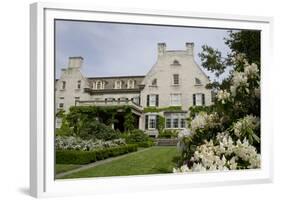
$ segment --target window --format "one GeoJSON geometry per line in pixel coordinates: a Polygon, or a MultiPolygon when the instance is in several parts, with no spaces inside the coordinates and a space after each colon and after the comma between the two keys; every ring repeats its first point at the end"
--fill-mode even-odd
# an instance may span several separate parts
{"type": "Polygon", "coordinates": [[[135,104],[140,105],[140,97],[138,95],[137,97],[133,97],[132,100],[135,104]]]}
{"type": "Polygon", "coordinates": [[[80,97],[75,97],[75,100],[79,101],[80,99],[80,97]]]}
{"type": "Polygon", "coordinates": [[[157,78],[153,79],[151,85],[153,86],[157,86],[157,79],[155,79],[157,78]]]}
{"type": "Polygon", "coordinates": [[[198,94],[193,94],[193,105],[197,106],[201,106],[205,105],[205,95],[201,93],[196,93],[198,94]]]}
{"type": "Polygon", "coordinates": [[[178,60],[174,60],[172,64],[170,65],[175,66],[179,66],[180,64],[178,60]]]}
{"type": "Polygon", "coordinates": [[[102,89],[103,89],[103,82],[101,81],[97,81],[96,84],[96,88],[97,90],[102,89]]]}
{"type": "Polygon", "coordinates": [[[133,80],[128,80],[127,85],[128,90],[129,89],[133,89],[135,86],[135,81],[133,80]]]}
{"type": "Polygon", "coordinates": [[[179,119],[178,118],[174,118],[173,121],[173,128],[178,128],[179,123],[179,119]]]}
{"type": "Polygon", "coordinates": [[[121,89],[122,87],[122,81],[120,80],[116,81],[115,80],[115,84],[114,88],[117,89],[121,89]]]}
{"type": "Polygon", "coordinates": [[[80,89],[81,87],[81,80],[78,80],[77,83],[77,89],[80,89]]]}
{"type": "Polygon", "coordinates": [[[58,98],[62,100],[65,98],[63,97],[58,98]]]}
{"type": "Polygon", "coordinates": [[[156,129],[156,115],[149,115],[148,119],[149,118],[148,128],[151,129],[156,129]]]}
{"type": "Polygon", "coordinates": [[[152,95],[147,95],[147,102],[146,100],[147,104],[147,107],[153,107],[157,106],[155,107],[159,106],[159,95],[157,94],[150,94],[152,95]]]}
{"type": "Polygon", "coordinates": [[[175,85],[179,85],[179,74],[173,74],[173,84],[175,85]]]}
{"type": "Polygon", "coordinates": [[[61,89],[64,90],[66,89],[66,81],[62,81],[62,85],[61,89]]]}
{"type": "Polygon", "coordinates": [[[201,80],[197,78],[195,78],[195,85],[201,85],[201,80]]]}
{"type": "Polygon", "coordinates": [[[171,105],[174,106],[180,106],[181,104],[181,94],[171,94],[171,105]]]}
{"type": "Polygon", "coordinates": [[[61,110],[64,106],[64,104],[63,103],[59,103],[59,107],[61,110]]]}
{"type": "Polygon", "coordinates": [[[150,95],[150,100],[149,105],[152,106],[156,106],[156,95],[150,95]]]}
{"type": "Polygon", "coordinates": [[[167,113],[165,114],[166,126],[165,126],[167,129],[172,128],[176,129],[179,128],[186,128],[186,114],[184,113],[167,113]]]}
{"type": "Polygon", "coordinates": [[[172,128],[172,124],[171,123],[172,119],[170,117],[168,118],[167,116],[166,121],[166,128],[172,128]]]}
{"type": "Polygon", "coordinates": [[[181,118],[180,121],[180,128],[185,128],[186,126],[186,120],[183,118],[181,118]]]}

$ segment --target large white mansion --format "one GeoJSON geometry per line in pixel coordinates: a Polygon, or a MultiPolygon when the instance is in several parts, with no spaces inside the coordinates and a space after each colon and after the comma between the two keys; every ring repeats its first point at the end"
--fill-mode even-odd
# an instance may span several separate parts
{"type": "MultiPolygon", "coordinates": [[[[84,77],[80,70],[83,61],[83,57],[69,57],[68,69],[62,69],[61,77],[56,82],[56,108],[67,110],[72,106],[78,106],[88,105],[101,106],[126,105],[131,106],[132,110],[138,121],[138,128],[144,130],[151,136],[157,136],[157,116],[161,116],[165,118],[165,129],[177,129],[182,130],[186,129],[186,121],[189,107],[196,105],[211,105],[211,90],[206,89],[205,85],[209,83],[209,79],[196,63],[194,59],[194,43],[186,43],[186,50],[166,50],[166,43],[158,43],[158,58],[156,62],[145,76],[92,77],[84,77]]],[[[114,126],[122,129],[120,125],[114,126]]]]}

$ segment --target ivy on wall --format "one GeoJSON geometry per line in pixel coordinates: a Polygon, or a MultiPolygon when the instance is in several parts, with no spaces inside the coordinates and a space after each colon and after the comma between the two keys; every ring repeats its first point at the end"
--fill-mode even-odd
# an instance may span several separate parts
{"type": "Polygon", "coordinates": [[[148,107],[144,108],[144,113],[155,112],[170,111],[181,111],[182,109],[182,107],[180,106],[171,106],[169,107],[164,107],[160,108],[154,107],[148,107]]]}
{"type": "MultiPolygon", "coordinates": [[[[71,106],[68,113],[64,115],[63,120],[67,121],[67,124],[71,127],[72,127],[74,135],[79,135],[81,131],[81,129],[85,123],[93,121],[98,121],[98,122],[110,127],[116,121],[115,117],[118,112],[120,112],[124,113],[124,120],[125,118],[124,126],[126,130],[130,130],[134,129],[134,117],[132,113],[131,108],[130,106],[77,106],[71,106]]],[[[59,113],[58,116],[62,117],[64,113],[59,113]]]]}

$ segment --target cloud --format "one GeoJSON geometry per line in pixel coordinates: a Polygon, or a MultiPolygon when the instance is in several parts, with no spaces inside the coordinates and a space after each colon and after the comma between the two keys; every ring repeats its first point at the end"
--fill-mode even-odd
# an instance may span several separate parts
{"type": "Polygon", "coordinates": [[[201,46],[206,44],[218,49],[225,55],[230,51],[224,43],[223,38],[227,36],[227,30],[181,27],[160,26],[142,25],[92,22],[70,21],[56,21],[56,76],[59,77],[61,68],[66,67],[69,56],[82,56],[84,59],[84,64],[82,70],[85,76],[105,76],[128,75],[145,75],[156,61],[157,57],[157,42],[165,42],[167,45],[167,49],[185,49],[185,42],[195,42],[195,59],[200,65],[200,60],[197,55],[201,50],[201,46]]]}

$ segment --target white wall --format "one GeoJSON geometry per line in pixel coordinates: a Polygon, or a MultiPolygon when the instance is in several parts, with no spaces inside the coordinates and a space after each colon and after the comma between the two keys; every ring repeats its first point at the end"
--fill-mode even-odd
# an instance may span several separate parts
{"type": "MultiPolygon", "coordinates": [[[[193,107],[193,94],[198,93],[205,93],[205,104],[210,106],[211,102],[211,90],[206,90],[205,85],[210,82],[207,77],[194,61],[194,55],[188,55],[186,51],[174,51],[177,49],[173,49],[173,51],[164,52],[164,54],[158,56],[158,59],[152,68],[148,73],[143,81],[146,86],[141,92],[141,103],[144,108],[147,104],[147,95],[154,94],[159,94],[159,107],[167,107],[171,106],[171,94],[181,94],[181,105],[183,109],[187,111],[191,105],[193,107]],[[173,85],[173,74],[179,74],[179,85],[173,85]],[[200,78],[202,85],[200,86],[195,86],[195,78],[200,78]],[[153,79],[157,79],[157,87],[150,87],[153,79]],[[175,59],[178,61],[180,65],[176,66],[171,65],[175,59]]],[[[182,47],[186,46],[183,42],[182,47]]]]}
{"type": "MultiPolygon", "coordinates": [[[[0,46],[1,52],[1,96],[0,100],[1,110],[1,143],[0,148],[1,152],[0,177],[0,199],[7,199],[21,200],[26,199],[34,199],[27,195],[29,180],[29,49],[29,12],[28,4],[34,1],[30,0],[10,0],[1,2],[0,12],[1,28],[0,46]]],[[[281,140],[281,128],[275,124],[280,124],[280,104],[281,100],[280,95],[280,84],[277,82],[281,73],[281,62],[279,58],[281,54],[281,25],[281,17],[279,1],[264,0],[260,1],[248,1],[240,0],[230,1],[220,0],[207,1],[190,1],[182,0],[164,1],[138,0],[134,1],[124,0],[103,0],[102,2],[97,0],[86,1],[89,2],[95,2],[106,6],[125,7],[132,7],[152,9],[173,10],[186,10],[191,11],[229,13],[233,14],[256,15],[264,15],[275,16],[275,25],[274,29],[275,43],[274,49],[275,63],[275,73],[272,74],[273,88],[276,92],[275,102],[276,110],[273,114],[275,118],[273,126],[275,136],[274,140],[275,144],[274,150],[275,160],[275,180],[274,184],[203,188],[183,189],[167,191],[155,191],[133,194],[119,194],[103,196],[87,197],[73,197],[64,199],[120,199],[124,200],[139,199],[160,199],[164,200],[179,199],[230,199],[252,199],[256,200],[261,199],[280,199],[281,173],[281,155],[280,157],[281,147],[279,144],[281,140]]],[[[77,3],[85,2],[81,0],[77,3]]]]}

